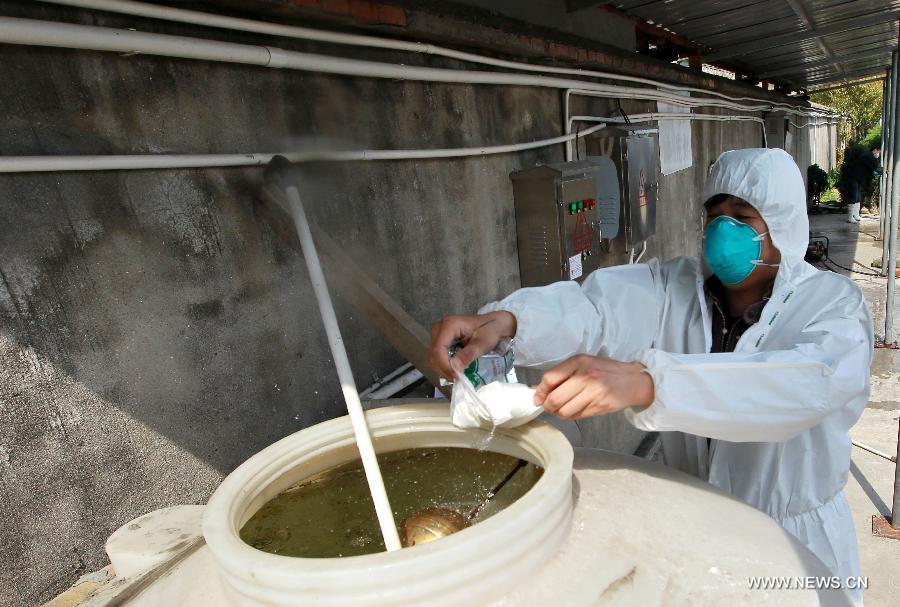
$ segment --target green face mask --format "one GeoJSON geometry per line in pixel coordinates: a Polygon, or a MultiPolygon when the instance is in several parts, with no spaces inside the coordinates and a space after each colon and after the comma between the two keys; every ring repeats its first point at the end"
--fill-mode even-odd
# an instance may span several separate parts
{"type": "Polygon", "coordinates": [[[760,234],[751,226],[728,216],[719,216],[709,223],[704,231],[704,257],[715,275],[726,285],[735,285],[744,281],[757,265],[771,265],[776,266],[779,264],[765,264],[761,258],[762,242],[767,233],[760,234]]]}

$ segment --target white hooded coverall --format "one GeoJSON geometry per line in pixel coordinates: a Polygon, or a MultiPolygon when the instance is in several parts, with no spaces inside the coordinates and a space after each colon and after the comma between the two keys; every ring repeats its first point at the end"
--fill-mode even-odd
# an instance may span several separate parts
{"type": "MultiPolygon", "coordinates": [[[[655,402],[641,411],[625,409],[626,418],[639,429],[661,432],[664,463],[699,477],[770,515],[818,556],[841,580],[861,575],[852,516],[843,491],[849,472],[851,443],[848,433],[867,405],[873,340],[872,320],[859,288],[850,280],[833,272],[819,271],[804,261],[809,232],[804,182],[792,157],[780,149],[745,149],[723,153],[711,169],[703,200],[723,192],[752,203],[767,223],[771,240],[782,256],[771,296],[758,322],[747,329],[731,353],[711,353],[711,323],[702,263],[697,257],[601,269],[588,276],[581,285],[573,281],[522,289],[480,311],[508,310],[518,318],[515,340],[516,364],[547,369],[580,352],[645,364],[655,383],[655,402]]],[[[861,591],[850,592],[861,603],[861,591]]]]}

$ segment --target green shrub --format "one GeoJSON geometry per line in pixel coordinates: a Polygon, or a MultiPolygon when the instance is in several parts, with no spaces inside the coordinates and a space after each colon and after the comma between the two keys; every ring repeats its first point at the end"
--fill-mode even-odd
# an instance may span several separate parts
{"type": "Polygon", "coordinates": [[[821,202],[821,196],[829,187],[829,176],[818,164],[814,164],[808,167],[807,174],[807,191],[808,197],[816,203],[821,202]]]}
{"type": "Polygon", "coordinates": [[[882,139],[882,130],[880,125],[876,125],[870,129],[860,143],[867,150],[877,146],[880,147],[882,139]]]}

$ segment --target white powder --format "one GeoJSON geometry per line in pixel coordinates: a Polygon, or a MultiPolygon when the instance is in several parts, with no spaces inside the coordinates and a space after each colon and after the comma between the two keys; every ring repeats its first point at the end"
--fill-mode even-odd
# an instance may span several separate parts
{"type": "Polygon", "coordinates": [[[461,428],[480,428],[491,429],[495,427],[515,427],[531,421],[543,412],[542,407],[535,405],[533,401],[535,390],[527,385],[518,383],[493,382],[475,390],[466,378],[457,378],[451,400],[451,420],[454,425],[461,428]]]}

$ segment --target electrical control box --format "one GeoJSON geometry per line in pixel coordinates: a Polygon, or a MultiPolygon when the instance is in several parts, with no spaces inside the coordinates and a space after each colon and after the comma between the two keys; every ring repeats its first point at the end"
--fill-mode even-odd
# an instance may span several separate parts
{"type": "Polygon", "coordinates": [[[638,243],[644,241],[655,233],[655,213],[658,195],[658,168],[659,156],[657,138],[647,135],[630,135],[625,140],[625,152],[623,163],[627,176],[628,225],[626,243],[627,247],[634,247],[638,243]]]}
{"type": "Polygon", "coordinates": [[[624,239],[626,249],[633,249],[655,233],[655,213],[659,192],[659,151],[657,133],[654,129],[639,130],[610,127],[591,136],[586,142],[587,153],[601,155],[612,159],[620,177],[624,239]]]}
{"type": "Polygon", "coordinates": [[[590,157],[585,160],[540,166],[512,173],[510,177],[513,185],[521,281],[523,287],[544,285],[561,280],[580,280],[599,266],[600,238],[611,239],[619,234],[620,194],[619,171],[612,159],[607,157],[590,157]]]}

